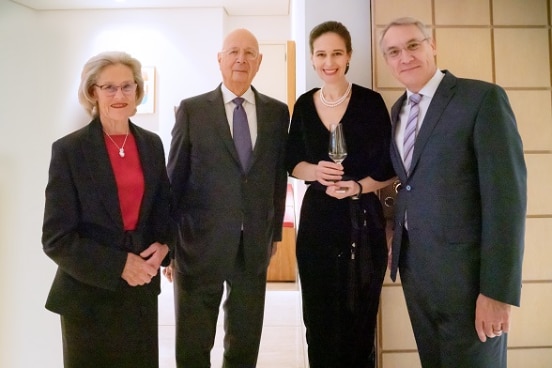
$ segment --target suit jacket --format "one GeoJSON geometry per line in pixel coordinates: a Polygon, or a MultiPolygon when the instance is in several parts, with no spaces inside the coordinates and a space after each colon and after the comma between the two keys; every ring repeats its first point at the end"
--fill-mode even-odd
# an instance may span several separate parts
{"type": "Polygon", "coordinates": [[[247,271],[259,273],[267,269],[272,243],[281,239],[287,180],[287,176],[284,166],[284,156],[289,120],[288,107],[283,103],[253,90],[255,95],[258,131],[250,167],[247,172],[243,172],[234,144],[225,110],[220,84],[217,89],[202,95],[183,100],[177,110],[168,162],[168,171],[175,200],[176,216],[181,235],[176,252],[176,269],[186,275],[223,278],[232,270],[237,255],[243,224],[243,255],[247,271]]]}
{"type": "MultiPolygon", "coordinates": [[[[124,289],[131,288],[121,277],[128,251],[138,253],[156,241],[173,246],[175,240],[174,225],[171,230],[170,203],[170,187],[165,166],[165,158],[161,140],[157,135],[130,123],[130,130],[136,141],[144,176],[145,188],[136,229],[132,234],[132,249],[128,249],[128,233],[125,233],[118,197],[117,187],[106,148],[100,121],[96,118],[89,125],[66,136],[53,143],[48,184],[45,191],[46,197],[42,239],[44,252],[58,264],[58,269],[46,303],[47,309],[62,314],[77,314],[92,311],[100,312],[111,301],[115,301],[124,289]]],[[[150,284],[139,287],[156,296],[160,291],[159,273],[150,284]]]]}
{"type": "MultiPolygon", "coordinates": [[[[433,255],[427,264],[418,266],[431,268],[432,275],[452,284],[471,283],[487,296],[512,305],[519,305],[526,207],[526,170],[521,139],[517,130],[515,118],[504,90],[496,85],[479,81],[457,78],[447,70],[429,106],[416,140],[411,166],[411,175],[407,176],[394,138],[391,145],[391,156],[395,170],[402,183],[395,205],[395,230],[393,242],[392,276],[394,280],[399,259],[405,210],[408,214],[408,234],[411,246],[409,251],[424,248],[433,255]]],[[[393,105],[391,113],[394,137],[401,107],[406,99],[406,93],[393,105]]]]}

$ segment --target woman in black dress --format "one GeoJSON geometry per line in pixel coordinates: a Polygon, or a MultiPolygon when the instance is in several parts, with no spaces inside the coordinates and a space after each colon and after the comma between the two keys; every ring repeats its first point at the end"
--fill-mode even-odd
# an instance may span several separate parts
{"type": "Polygon", "coordinates": [[[300,96],[295,105],[290,128],[286,163],[288,171],[293,177],[304,180],[308,186],[302,204],[297,242],[297,257],[302,290],[303,312],[311,368],[356,368],[373,367],[375,359],[374,340],[376,319],[380,294],[387,263],[387,251],[384,219],[381,205],[375,191],[392,183],[394,175],[389,156],[390,132],[391,127],[387,110],[382,97],[374,91],[348,82],[345,75],[352,55],[351,39],[348,30],[340,22],[328,21],[312,29],[309,41],[313,66],[323,83],[323,87],[313,89],[300,96]],[[328,156],[328,145],[330,124],[342,123],[348,154],[342,164],[333,163],[328,156]]]}

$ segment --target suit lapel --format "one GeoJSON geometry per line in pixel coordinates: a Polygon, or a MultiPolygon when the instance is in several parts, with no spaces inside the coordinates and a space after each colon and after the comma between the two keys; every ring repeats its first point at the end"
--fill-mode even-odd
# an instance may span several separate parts
{"type": "Polygon", "coordinates": [[[241,165],[237,151],[234,144],[227,117],[221,89],[221,84],[219,87],[208,96],[208,100],[209,106],[206,110],[206,121],[210,121],[214,122],[215,128],[226,148],[235,161],[237,165],[241,167],[241,165]]]}
{"type": "Polygon", "coordinates": [[[415,171],[417,163],[434,129],[439,122],[442,115],[447,106],[454,95],[457,78],[448,72],[444,72],[446,73],[438,88],[437,88],[425,115],[423,123],[417,136],[412,159],[411,168],[411,174],[415,171]]]}
{"type": "Polygon", "coordinates": [[[123,228],[123,223],[121,215],[116,183],[115,179],[107,151],[105,145],[102,128],[100,121],[96,119],[88,127],[88,133],[81,146],[82,148],[84,159],[90,170],[90,176],[98,189],[98,197],[115,223],[123,228]]]}
{"type": "Polygon", "coordinates": [[[137,227],[140,228],[143,221],[147,218],[144,214],[149,213],[155,196],[155,192],[157,188],[157,181],[155,175],[157,171],[154,148],[151,143],[143,133],[142,131],[137,128],[134,124],[130,123],[130,129],[135,139],[140,160],[144,179],[144,195],[143,195],[137,227]]]}
{"type": "Polygon", "coordinates": [[[402,181],[406,178],[407,174],[401,157],[399,151],[395,137],[400,117],[400,112],[406,98],[406,93],[404,93],[397,101],[393,106],[391,110],[392,133],[391,146],[391,157],[395,164],[395,168],[402,181]],[[397,170],[398,167],[401,170],[397,170]]]}
{"type": "Polygon", "coordinates": [[[269,119],[270,113],[266,107],[270,105],[264,102],[264,98],[256,89],[252,87],[252,89],[255,95],[255,103],[257,118],[257,135],[255,145],[253,148],[253,152],[251,162],[251,167],[257,159],[260,153],[263,149],[261,148],[266,145],[266,141],[271,139],[270,134],[269,123],[269,119]]]}

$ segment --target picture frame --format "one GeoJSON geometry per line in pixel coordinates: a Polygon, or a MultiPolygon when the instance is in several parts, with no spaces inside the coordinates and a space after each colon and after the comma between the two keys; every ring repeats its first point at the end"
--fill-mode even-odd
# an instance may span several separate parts
{"type": "Polygon", "coordinates": [[[137,114],[151,114],[155,113],[155,100],[156,74],[155,67],[151,66],[142,67],[142,74],[144,82],[144,95],[141,104],[137,106],[137,114]]]}

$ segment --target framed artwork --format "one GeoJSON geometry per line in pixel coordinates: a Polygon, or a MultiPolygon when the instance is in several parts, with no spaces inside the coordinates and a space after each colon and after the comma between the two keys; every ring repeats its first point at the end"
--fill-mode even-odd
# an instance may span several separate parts
{"type": "Polygon", "coordinates": [[[155,67],[142,67],[142,74],[144,82],[144,96],[140,105],[137,106],[137,114],[153,114],[155,111],[155,67]]]}

